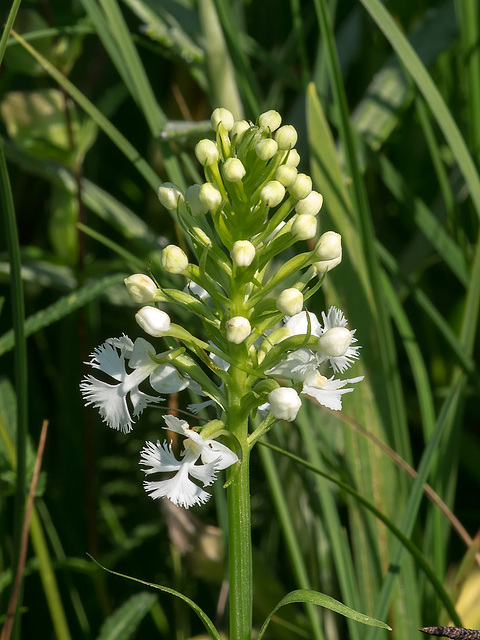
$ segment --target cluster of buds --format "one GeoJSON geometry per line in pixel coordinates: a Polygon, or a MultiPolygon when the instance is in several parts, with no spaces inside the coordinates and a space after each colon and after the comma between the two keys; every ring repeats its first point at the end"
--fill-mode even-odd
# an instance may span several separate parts
{"type": "Polygon", "coordinates": [[[342,395],[354,389],[346,386],[362,378],[337,379],[358,357],[358,346],[342,312],[332,307],[321,319],[304,309],[304,302],[318,290],[327,272],[342,262],[341,236],[333,231],[323,232],[312,250],[296,253],[284,261],[281,256],[295,243],[316,238],[323,196],[312,189],[312,179],[297,169],[301,158],[296,150],[297,132],[291,125],[281,126],[281,117],[275,110],[261,114],[256,124],[235,120],[229,111],[219,108],[210,117],[216,140],[200,140],[194,152],[203,169],[206,181],[189,187],[185,192],[171,182],[160,185],[158,196],[161,204],[172,213],[185,235],[186,250],[172,244],[164,248],[160,261],[164,270],[185,280],[176,288],[164,288],[160,274],[154,279],[146,274],[135,274],[124,280],[132,301],[142,305],[136,314],[137,323],[148,336],[164,339],[164,351],[158,354],[156,348],[141,336],[133,342],[126,336],[108,340],[92,353],[89,365],[110,377],[108,382],[86,375],[80,387],[86,403],[95,405],[108,426],[127,433],[146,407],[164,399],[158,396],[188,389],[208,399],[188,408],[193,412],[216,404],[220,417],[201,428],[190,429],[185,421],[166,416],[167,426],[184,437],[184,450],[179,461],[168,443],[147,443],[140,459],[146,474],[167,472],[170,478],[145,482],[145,488],[152,497],[166,497],[185,508],[206,501],[210,495],[201,488],[212,484],[218,471],[239,461],[235,452],[215,440],[219,436],[232,434],[231,406],[236,406],[235,420],[247,421],[258,414],[263,420],[249,435],[250,446],[279,419],[294,421],[301,405],[301,394],[309,396],[328,408],[340,410],[342,395]],[[177,304],[197,318],[204,334],[200,337],[173,323],[164,308],[173,310],[177,304]],[[139,388],[141,383],[150,385],[149,394],[139,388]],[[232,394],[241,394],[241,408],[239,416],[238,401],[232,394]]]}

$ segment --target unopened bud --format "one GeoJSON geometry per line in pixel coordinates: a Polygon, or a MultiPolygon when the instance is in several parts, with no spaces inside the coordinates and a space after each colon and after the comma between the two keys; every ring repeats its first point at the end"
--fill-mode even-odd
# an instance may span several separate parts
{"type": "Polygon", "coordinates": [[[154,281],[149,276],[142,274],[133,274],[124,280],[129,295],[132,301],[136,303],[143,303],[152,302],[155,298],[155,294],[159,291],[154,281]]]}
{"type": "Polygon", "coordinates": [[[287,387],[280,387],[270,392],[268,398],[273,416],[278,419],[282,419],[288,422],[294,421],[301,406],[301,400],[295,389],[287,387]]]}
{"type": "Polygon", "coordinates": [[[170,318],[167,313],[155,307],[149,306],[144,306],[135,314],[135,318],[139,326],[148,334],[155,337],[161,337],[167,334],[170,329],[170,318]]]}
{"type": "Polygon", "coordinates": [[[186,201],[190,209],[191,214],[195,217],[201,216],[207,213],[208,209],[202,202],[200,199],[200,193],[201,185],[195,184],[188,187],[185,195],[186,201]]]}
{"type": "Polygon", "coordinates": [[[318,276],[322,276],[326,271],[330,271],[341,263],[342,259],[341,253],[337,258],[330,260],[319,261],[314,263],[312,265],[316,270],[318,276]]]}
{"type": "Polygon", "coordinates": [[[257,155],[262,161],[266,162],[272,158],[276,153],[278,149],[278,144],[274,139],[270,138],[266,138],[258,142],[255,147],[255,151],[257,155]]]}
{"type": "Polygon", "coordinates": [[[228,341],[237,344],[241,343],[250,335],[251,331],[251,326],[249,321],[247,318],[240,316],[235,316],[226,322],[226,336],[228,341]]]}
{"type": "Polygon", "coordinates": [[[173,183],[169,182],[165,182],[159,186],[158,191],[158,198],[161,204],[168,210],[176,210],[180,198],[183,198],[183,194],[179,187],[173,183]]]}
{"type": "Polygon", "coordinates": [[[212,112],[211,119],[211,124],[213,128],[216,132],[220,126],[226,131],[230,131],[234,124],[234,118],[232,113],[228,110],[224,108],[217,108],[212,112]]]}
{"type": "Polygon", "coordinates": [[[291,125],[284,125],[277,130],[275,134],[275,139],[278,144],[278,148],[282,150],[288,150],[293,148],[297,142],[298,136],[296,129],[291,125]]]}
{"type": "Polygon", "coordinates": [[[274,180],[267,183],[262,189],[260,193],[260,199],[263,203],[269,207],[274,207],[278,205],[283,199],[285,195],[285,187],[278,181],[274,180]]]}
{"type": "Polygon", "coordinates": [[[324,232],[319,239],[315,248],[315,256],[320,261],[327,261],[335,259],[342,256],[341,235],[332,231],[324,232]]]}
{"type": "Polygon", "coordinates": [[[346,327],[332,327],[320,336],[317,343],[317,350],[324,355],[330,357],[340,357],[345,354],[352,341],[352,334],[346,327]]]}
{"type": "Polygon", "coordinates": [[[293,316],[301,312],[303,305],[303,295],[297,288],[290,288],[282,291],[276,301],[277,308],[286,316],[293,316]]]}
{"type": "Polygon", "coordinates": [[[297,215],[293,223],[291,231],[293,236],[298,240],[308,240],[314,238],[316,234],[317,230],[317,217],[309,215],[305,215],[297,215]]]}
{"type": "Polygon", "coordinates": [[[293,185],[296,179],[297,175],[297,169],[294,167],[286,165],[280,165],[277,169],[275,173],[275,179],[277,180],[287,188],[293,185]]]}
{"type": "Polygon", "coordinates": [[[216,185],[212,183],[208,182],[201,186],[199,193],[199,198],[202,204],[209,210],[216,210],[220,205],[222,201],[222,197],[220,191],[216,185]]]}
{"type": "Polygon", "coordinates": [[[219,157],[219,153],[216,145],[212,140],[204,139],[199,141],[195,147],[195,154],[199,163],[203,166],[209,166],[218,162],[219,157]]]}
{"type": "Polygon", "coordinates": [[[237,146],[241,143],[244,133],[252,126],[245,120],[240,120],[235,122],[231,131],[231,137],[234,141],[237,146]]]}
{"type": "Polygon", "coordinates": [[[273,110],[268,111],[263,113],[258,117],[258,123],[259,127],[264,128],[268,128],[272,132],[276,130],[280,126],[282,119],[280,115],[277,111],[273,110]]]}
{"type": "Polygon", "coordinates": [[[312,182],[311,177],[307,175],[300,172],[297,176],[295,183],[289,188],[290,195],[297,200],[300,200],[306,198],[312,190],[312,182]]]}
{"type": "Polygon", "coordinates": [[[295,149],[291,149],[288,153],[285,163],[288,167],[289,166],[297,167],[300,162],[300,156],[297,150],[295,149]]]}
{"type": "Polygon", "coordinates": [[[256,253],[254,245],[248,241],[236,241],[233,246],[230,252],[231,257],[234,263],[238,267],[248,267],[252,263],[256,253]]]}
{"type": "Polygon", "coordinates": [[[235,183],[241,181],[245,175],[246,171],[240,159],[236,158],[228,158],[225,162],[222,167],[222,173],[226,181],[235,183]]]}
{"type": "Polygon", "coordinates": [[[319,193],[312,190],[306,197],[298,201],[295,206],[295,211],[299,214],[307,214],[316,216],[322,208],[323,202],[323,196],[319,193]]]}
{"type": "Polygon", "coordinates": [[[187,268],[189,263],[188,258],[184,251],[179,247],[175,245],[169,245],[162,251],[161,262],[163,268],[170,273],[175,274],[181,274],[187,268]]]}

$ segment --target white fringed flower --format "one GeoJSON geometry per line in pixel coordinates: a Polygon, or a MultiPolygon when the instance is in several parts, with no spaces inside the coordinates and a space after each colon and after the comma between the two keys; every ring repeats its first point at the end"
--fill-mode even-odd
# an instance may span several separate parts
{"type": "Polygon", "coordinates": [[[342,407],[341,396],[346,393],[352,392],[354,388],[344,388],[347,384],[359,382],[363,380],[363,376],[350,379],[340,380],[336,380],[333,376],[328,379],[316,371],[310,371],[305,375],[302,393],[314,398],[322,405],[333,410],[341,410],[342,407]]]}
{"type": "Polygon", "coordinates": [[[159,403],[163,398],[148,395],[139,390],[139,385],[154,372],[159,365],[149,357],[148,350],[154,353],[153,347],[143,338],[137,338],[134,344],[129,337],[124,335],[120,338],[111,338],[95,349],[90,356],[91,360],[87,364],[103,372],[115,380],[117,384],[109,384],[90,375],[85,376],[80,386],[81,393],[87,406],[91,404],[98,409],[102,418],[109,427],[127,433],[132,429],[133,420],[127,401],[129,397],[133,409],[133,415],[136,419],[150,403],[159,403]],[[126,367],[127,361],[132,372],[127,374],[126,367]]]}
{"type": "Polygon", "coordinates": [[[344,352],[337,356],[333,355],[328,355],[327,350],[323,353],[324,359],[328,359],[334,371],[342,373],[352,365],[359,356],[358,350],[362,347],[356,346],[352,346],[352,342],[358,342],[354,335],[356,330],[349,330],[345,328],[348,322],[342,311],[332,306],[326,315],[322,311],[323,327],[319,339],[319,350],[322,352],[321,342],[326,343],[329,336],[335,334],[335,338],[339,338],[338,342],[345,340],[343,344],[348,345],[344,352]],[[341,327],[343,331],[341,338],[338,334],[341,327]],[[348,331],[350,337],[344,338],[348,331]]]}
{"type": "Polygon", "coordinates": [[[213,440],[205,440],[197,433],[190,429],[187,422],[167,414],[164,418],[167,428],[185,437],[184,446],[180,461],[173,455],[171,442],[156,443],[148,442],[141,452],[140,464],[144,466],[145,474],[163,473],[174,474],[164,480],[150,481],[145,481],[144,486],[146,491],[153,499],[167,497],[173,504],[187,508],[205,503],[210,498],[210,494],[190,478],[198,480],[204,487],[212,485],[215,481],[217,472],[230,466],[239,460],[237,455],[226,446],[213,440]],[[202,464],[196,464],[200,458],[202,464]]]}

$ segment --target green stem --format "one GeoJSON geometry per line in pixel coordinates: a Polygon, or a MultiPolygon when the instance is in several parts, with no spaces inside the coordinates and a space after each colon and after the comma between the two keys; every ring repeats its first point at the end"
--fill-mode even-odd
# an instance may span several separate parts
{"type": "MultiPolygon", "coordinates": [[[[252,573],[251,528],[249,473],[248,419],[242,417],[240,404],[245,391],[247,374],[236,367],[231,367],[232,380],[228,390],[228,408],[227,429],[239,440],[242,456],[241,465],[227,491],[228,503],[228,523],[230,592],[230,640],[250,640],[252,624],[252,573]]],[[[230,475],[235,472],[230,471],[230,475]]]]}

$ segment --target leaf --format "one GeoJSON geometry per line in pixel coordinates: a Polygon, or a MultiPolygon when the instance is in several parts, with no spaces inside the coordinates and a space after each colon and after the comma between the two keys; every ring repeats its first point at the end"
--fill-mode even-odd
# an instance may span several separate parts
{"type": "Polygon", "coordinates": [[[97,640],[128,640],[136,630],[157,599],[156,595],[148,592],[141,592],[132,596],[111,615],[107,618],[102,626],[99,634],[97,640]]]}
{"type": "Polygon", "coordinates": [[[137,578],[116,572],[102,565],[91,556],[87,554],[97,565],[106,571],[114,575],[130,580],[175,596],[182,600],[192,608],[202,621],[205,627],[209,633],[211,638],[215,640],[221,640],[220,636],[213,623],[204,611],[192,600],[183,594],[171,588],[144,581],[137,578]]]}
{"type": "Polygon", "coordinates": [[[284,597],[277,605],[266,619],[262,627],[258,636],[258,640],[261,640],[271,619],[279,608],[288,604],[299,603],[309,603],[318,605],[352,619],[363,624],[388,630],[392,630],[389,625],[352,609],[329,596],[312,590],[299,589],[291,592],[284,597]]]}

